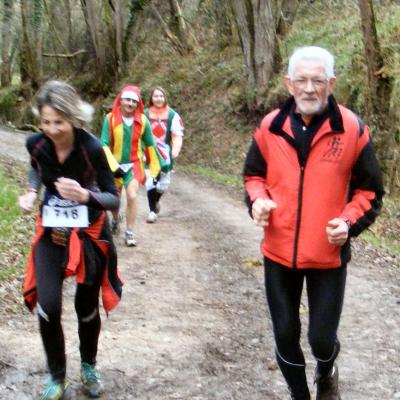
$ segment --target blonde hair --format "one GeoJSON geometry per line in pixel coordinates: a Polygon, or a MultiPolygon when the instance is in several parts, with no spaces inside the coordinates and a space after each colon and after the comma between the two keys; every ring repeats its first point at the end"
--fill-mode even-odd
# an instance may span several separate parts
{"type": "Polygon", "coordinates": [[[83,127],[89,123],[92,120],[94,109],[90,104],[83,101],[73,87],[64,81],[52,80],[46,82],[40,89],[36,96],[34,105],[32,108],[34,114],[38,117],[40,117],[41,111],[44,106],[49,106],[66,117],[74,127],[83,127]]]}

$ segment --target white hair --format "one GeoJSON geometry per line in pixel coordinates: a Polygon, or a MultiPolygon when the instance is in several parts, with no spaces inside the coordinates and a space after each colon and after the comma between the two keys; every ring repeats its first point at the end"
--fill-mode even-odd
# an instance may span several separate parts
{"type": "Polygon", "coordinates": [[[288,75],[291,80],[294,76],[294,72],[295,68],[299,62],[306,60],[318,61],[322,63],[325,69],[326,74],[328,79],[334,77],[334,58],[332,54],[327,50],[323,48],[315,46],[307,46],[296,49],[292,55],[289,59],[288,70],[288,75]]]}
{"type": "Polygon", "coordinates": [[[61,113],[76,127],[83,127],[91,121],[95,109],[89,104],[83,101],[72,86],[63,81],[52,80],[46,82],[40,89],[35,99],[35,103],[32,109],[35,116],[39,117],[43,107],[47,105],[61,113]]]}

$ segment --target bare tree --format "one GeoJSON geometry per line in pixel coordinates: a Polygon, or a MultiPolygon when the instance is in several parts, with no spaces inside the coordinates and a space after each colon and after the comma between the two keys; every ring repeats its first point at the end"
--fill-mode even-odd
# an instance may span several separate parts
{"type": "Polygon", "coordinates": [[[369,89],[370,93],[367,106],[369,112],[387,114],[389,105],[388,99],[391,91],[389,80],[382,74],[384,64],[376,29],[376,24],[372,0],[359,0],[359,5],[361,17],[361,21],[365,54],[368,76],[369,89]]]}
{"type": "Polygon", "coordinates": [[[51,46],[56,50],[60,46],[64,54],[69,54],[68,36],[66,37],[67,41],[65,41],[64,29],[64,25],[62,20],[58,17],[61,12],[61,8],[63,5],[58,2],[51,1],[47,0],[43,0],[44,8],[45,12],[47,16],[48,23],[51,34],[52,39],[50,42],[51,46]]]}
{"type": "Polygon", "coordinates": [[[123,62],[122,55],[122,46],[124,26],[124,21],[123,17],[124,13],[122,2],[122,0],[115,0],[115,4],[113,8],[113,17],[115,29],[115,48],[116,64],[117,74],[119,75],[121,74],[122,60],[123,62]]]}
{"type": "Polygon", "coordinates": [[[366,62],[368,77],[368,94],[365,102],[366,108],[366,112],[373,124],[379,128],[378,155],[382,164],[386,179],[387,186],[390,190],[394,189],[395,182],[399,180],[398,157],[398,151],[396,150],[395,135],[392,128],[398,126],[398,121],[396,124],[396,117],[390,109],[390,101],[392,89],[391,82],[384,72],[385,68],[384,59],[382,55],[376,29],[376,24],[372,0],[359,0],[359,4],[366,62]]]}
{"type": "Polygon", "coordinates": [[[12,36],[12,28],[13,6],[13,0],[3,0],[3,10],[2,29],[1,36],[2,34],[1,47],[1,57],[2,61],[1,66],[1,87],[9,86],[11,82],[11,56],[10,52],[12,36]]]}
{"type": "Polygon", "coordinates": [[[102,76],[106,74],[107,68],[106,48],[104,41],[104,35],[102,23],[102,2],[95,0],[81,0],[82,9],[88,29],[92,42],[95,53],[95,57],[97,62],[98,70],[102,76]]]}
{"type": "Polygon", "coordinates": [[[20,52],[20,57],[21,61],[20,65],[21,75],[21,80],[24,82],[29,81],[34,89],[38,88],[40,83],[39,68],[38,61],[36,57],[36,46],[32,43],[30,39],[32,36],[30,34],[29,17],[29,6],[27,0],[20,0],[21,19],[22,29],[22,44],[20,52]]]}
{"type": "Polygon", "coordinates": [[[277,68],[277,63],[276,21],[277,21],[274,4],[273,0],[231,0],[232,8],[235,16],[242,48],[247,76],[249,91],[248,105],[250,109],[261,108],[267,92],[269,82],[277,68]]]}
{"type": "Polygon", "coordinates": [[[187,49],[182,43],[172,30],[170,28],[168,24],[162,16],[158,9],[157,8],[154,4],[150,4],[150,8],[153,14],[158,20],[160,24],[162,30],[165,36],[171,45],[182,55],[186,54],[187,53],[187,49]]]}
{"type": "Polygon", "coordinates": [[[69,51],[73,51],[73,39],[72,24],[71,5],[70,0],[63,0],[63,7],[64,11],[63,13],[65,20],[66,24],[67,36],[67,43],[69,51]]]}
{"type": "Polygon", "coordinates": [[[32,44],[34,51],[34,55],[35,61],[37,68],[38,74],[38,78],[40,81],[42,74],[42,65],[43,67],[42,59],[43,37],[43,31],[42,27],[43,23],[43,15],[44,7],[43,0],[32,0],[31,3],[31,37],[34,39],[32,44]]]}
{"type": "MultiPolygon", "coordinates": [[[[186,19],[191,20],[194,18],[197,12],[201,2],[201,0],[182,0],[182,9],[183,15],[186,19]]],[[[223,4],[222,5],[226,2],[222,1],[224,2],[219,2],[223,4]]]]}
{"type": "Polygon", "coordinates": [[[300,0],[277,0],[278,4],[276,5],[277,15],[278,20],[277,21],[277,34],[281,37],[285,37],[289,30],[294,20],[297,13],[298,8],[300,4],[300,0]]]}
{"type": "Polygon", "coordinates": [[[129,4],[128,19],[126,27],[124,34],[122,45],[122,51],[123,61],[126,62],[129,60],[129,50],[128,52],[129,45],[132,39],[132,34],[138,17],[145,7],[151,0],[130,0],[129,4]]]}
{"type": "Polygon", "coordinates": [[[232,14],[232,10],[228,2],[221,2],[218,0],[214,0],[212,3],[212,9],[215,19],[217,41],[218,47],[222,49],[231,44],[233,35],[234,27],[234,19],[232,14]]]}
{"type": "Polygon", "coordinates": [[[191,29],[187,24],[180,5],[178,0],[169,0],[170,7],[172,16],[172,25],[175,29],[176,34],[181,44],[182,48],[186,49],[189,52],[193,50],[196,46],[196,40],[191,29]]]}

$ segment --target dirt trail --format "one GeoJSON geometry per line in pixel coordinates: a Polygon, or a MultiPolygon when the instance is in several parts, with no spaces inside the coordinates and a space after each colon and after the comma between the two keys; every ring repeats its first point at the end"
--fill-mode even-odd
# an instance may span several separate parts
{"type": "MultiPolygon", "coordinates": [[[[261,266],[250,266],[249,260],[259,257],[258,244],[262,231],[253,225],[241,200],[241,193],[234,193],[199,179],[177,173],[173,177],[170,193],[164,196],[159,220],[153,225],[144,223],[147,210],[144,189],[140,194],[139,215],[136,230],[139,241],[138,248],[125,248],[121,237],[117,238],[120,268],[125,280],[122,303],[107,319],[104,315],[98,360],[107,388],[105,399],[124,400],[128,399],[237,400],[286,399],[285,385],[275,364],[271,327],[267,318],[261,266]]],[[[346,298],[340,332],[342,351],[339,360],[343,400],[387,400],[400,399],[399,375],[400,323],[398,271],[391,265],[393,260],[359,242],[355,246],[357,255],[349,270],[346,298]]],[[[46,380],[46,368],[35,316],[24,311],[20,315],[8,316],[0,314],[0,400],[36,399],[46,380]]],[[[67,344],[68,376],[71,380],[75,399],[81,399],[78,375],[79,361],[75,314],[73,308],[74,281],[66,281],[63,320],[67,344]]],[[[1,153],[26,161],[22,135],[2,131],[1,153]]],[[[315,364],[311,354],[306,352],[310,386],[315,364]]],[[[304,299],[303,308],[305,318],[307,305],[304,299]]]]}

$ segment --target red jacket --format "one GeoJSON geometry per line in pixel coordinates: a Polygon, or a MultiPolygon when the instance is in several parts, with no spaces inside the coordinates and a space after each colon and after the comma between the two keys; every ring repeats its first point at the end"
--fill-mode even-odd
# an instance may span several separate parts
{"type": "Polygon", "coordinates": [[[258,198],[269,198],[277,203],[277,208],[270,213],[269,226],[265,228],[262,251],[265,256],[285,266],[295,268],[336,268],[350,259],[349,243],[342,247],[331,245],[328,241],[326,231],[328,221],[337,217],[351,221],[350,236],[355,236],[372,223],[380,210],[383,193],[380,171],[370,139],[368,127],[363,125],[354,113],[344,107],[337,105],[332,96],[329,100],[327,117],[314,135],[307,158],[301,162],[291,122],[291,114],[294,107],[293,97],[279,110],[273,111],[264,118],[259,129],[255,132],[252,145],[247,156],[244,169],[245,183],[249,206],[258,198]]]}
{"type": "MultiPolygon", "coordinates": [[[[119,275],[116,263],[117,259],[116,250],[112,241],[107,239],[111,234],[107,225],[105,225],[106,213],[103,211],[98,219],[86,228],[76,228],[72,229],[67,249],[68,253],[68,259],[64,274],[64,278],[75,275],[78,283],[92,284],[87,279],[87,273],[94,268],[103,268],[103,275],[101,283],[102,299],[103,306],[107,314],[118,305],[121,298],[123,281],[121,276],[119,275]],[[92,245],[100,250],[104,256],[105,265],[99,265],[94,262],[96,258],[84,253],[89,253],[93,252],[92,245]]],[[[35,265],[35,252],[37,243],[45,232],[40,215],[37,221],[35,236],[32,243],[25,274],[23,292],[26,306],[32,311],[36,305],[37,299],[35,265]]]]}

